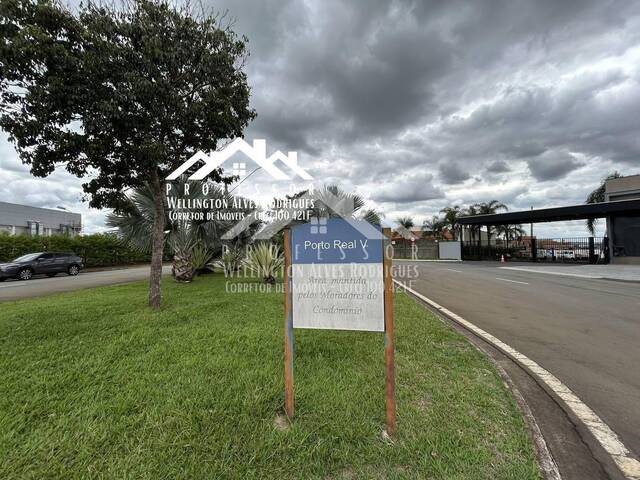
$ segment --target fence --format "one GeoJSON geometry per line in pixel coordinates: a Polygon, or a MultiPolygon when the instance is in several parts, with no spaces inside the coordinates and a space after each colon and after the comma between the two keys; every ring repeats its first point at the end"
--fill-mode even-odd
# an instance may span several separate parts
{"type": "Polygon", "coordinates": [[[480,244],[476,241],[464,241],[463,246],[463,260],[500,260],[503,255],[507,260],[566,263],[608,263],[608,239],[604,237],[541,238],[525,239],[508,241],[492,238],[489,245],[480,244]]]}

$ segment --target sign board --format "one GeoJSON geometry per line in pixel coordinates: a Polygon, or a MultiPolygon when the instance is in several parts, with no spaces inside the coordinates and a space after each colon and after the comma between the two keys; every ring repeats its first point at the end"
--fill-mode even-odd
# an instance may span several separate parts
{"type": "MultiPolygon", "coordinates": [[[[294,328],[330,329],[384,332],[386,435],[394,436],[396,429],[393,293],[391,273],[391,255],[385,255],[384,246],[385,233],[367,222],[344,218],[327,219],[319,218],[284,231],[285,270],[284,275],[285,298],[284,341],[284,359],[285,411],[289,419],[293,419],[295,407],[293,374],[294,358],[294,328]]],[[[391,237],[391,231],[387,228],[385,236],[391,237]]]]}
{"type": "Polygon", "coordinates": [[[339,218],[323,219],[323,223],[295,225],[291,230],[291,291],[293,328],[353,330],[384,332],[384,297],[383,236],[380,230],[365,222],[339,218]]]}

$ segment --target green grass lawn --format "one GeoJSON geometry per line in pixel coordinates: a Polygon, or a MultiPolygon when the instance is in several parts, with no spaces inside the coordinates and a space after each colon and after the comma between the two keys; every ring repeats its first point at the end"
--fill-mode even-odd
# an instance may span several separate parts
{"type": "Polygon", "coordinates": [[[146,283],[101,288],[0,305],[0,479],[86,478],[185,479],[252,478],[297,479],[414,478],[529,479],[539,476],[528,434],[516,406],[494,369],[472,345],[402,293],[395,296],[398,439],[391,445],[380,436],[384,423],[384,369],[382,333],[296,330],[295,386],[296,390],[296,421],[284,430],[275,420],[283,409],[283,297],[281,293],[226,293],[224,277],[211,274],[185,286],[164,280],[164,310],[153,314],[146,307],[146,283]]]}

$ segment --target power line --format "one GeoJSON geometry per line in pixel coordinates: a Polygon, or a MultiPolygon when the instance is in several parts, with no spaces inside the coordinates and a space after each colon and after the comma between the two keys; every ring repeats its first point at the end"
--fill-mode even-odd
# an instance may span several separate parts
{"type": "Polygon", "coordinates": [[[258,170],[262,168],[262,167],[259,166],[256,168],[246,176],[232,189],[227,193],[231,193],[236,189],[246,180],[258,170]]]}

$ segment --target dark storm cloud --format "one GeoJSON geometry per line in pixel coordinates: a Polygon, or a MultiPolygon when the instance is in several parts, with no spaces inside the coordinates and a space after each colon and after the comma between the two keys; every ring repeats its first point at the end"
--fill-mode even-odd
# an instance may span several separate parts
{"type": "Polygon", "coordinates": [[[412,202],[419,202],[443,198],[443,192],[438,188],[433,185],[433,176],[429,174],[424,174],[420,175],[404,175],[396,179],[392,182],[388,183],[377,189],[371,196],[373,200],[383,203],[391,202],[392,203],[404,204],[412,202]]]}
{"type": "MultiPolygon", "coordinates": [[[[550,148],[572,148],[581,141],[578,151],[629,162],[639,150],[636,140],[619,129],[630,113],[603,106],[594,95],[630,80],[629,73],[615,67],[603,72],[587,72],[563,79],[562,65],[568,65],[568,72],[579,72],[582,65],[623,54],[638,43],[637,22],[638,6],[625,1],[525,1],[489,0],[480,2],[452,1],[344,2],[332,0],[309,2],[215,2],[215,8],[229,10],[229,15],[237,18],[237,29],[248,36],[253,53],[248,66],[258,118],[247,134],[265,137],[320,157],[336,150],[358,151],[376,141],[385,148],[402,134],[428,127],[422,141],[440,155],[428,159],[429,170],[435,172],[442,160],[461,159],[460,169],[498,157],[508,163],[540,155],[550,148]],[[603,108],[615,117],[604,123],[603,108]],[[603,125],[618,126],[613,137],[603,125]],[[469,113],[463,110],[480,101],[469,113]],[[622,140],[618,149],[613,145],[616,139],[622,140]]],[[[633,100],[624,111],[637,106],[633,100]]]]}
{"type": "Polygon", "coordinates": [[[487,166],[487,172],[496,174],[497,173],[505,173],[509,171],[510,171],[510,169],[507,163],[503,160],[498,160],[491,163],[487,166]]]}
{"type": "Polygon", "coordinates": [[[584,165],[584,164],[576,160],[571,154],[565,153],[561,153],[557,154],[552,152],[548,152],[544,154],[527,160],[528,167],[535,179],[541,181],[545,181],[559,179],[576,169],[584,165]]]}
{"type": "Polygon", "coordinates": [[[330,92],[334,108],[352,121],[351,131],[359,137],[364,133],[377,134],[392,131],[398,131],[420,119],[429,115],[429,103],[434,100],[430,82],[449,66],[450,59],[445,44],[433,33],[417,31],[389,31],[383,30],[378,32],[366,47],[367,54],[360,58],[352,55],[339,57],[337,62],[325,61],[326,68],[317,76],[330,92]]]}
{"type": "Polygon", "coordinates": [[[440,165],[439,168],[440,177],[443,183],[448,184],[452,184],[461,183],[470,178],[469,170],[454,162],[445,162],[440,165]]]}

